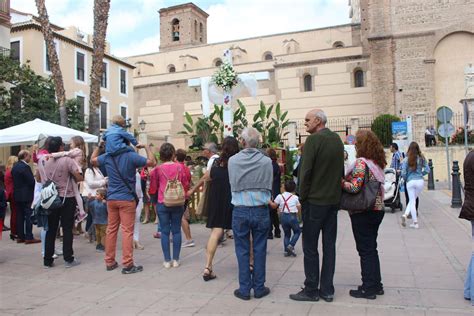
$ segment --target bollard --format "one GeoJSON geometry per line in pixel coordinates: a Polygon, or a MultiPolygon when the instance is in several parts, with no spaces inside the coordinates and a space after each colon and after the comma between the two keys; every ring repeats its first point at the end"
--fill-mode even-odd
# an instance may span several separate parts
{"type": "Polygon", "coordinates": [[[452,198],[451,207],[454,208],[460,208],[462,205],[461,190],[460,177],[458,161],[453,161],[452,176],[452,198]]]}
{"type": "Polygon", "coordinates": [[[428,190],[435,190],[434,177],[433,164],[432,159],[429,159],[428,164],[430,171],[428,175],[428,190]]]}

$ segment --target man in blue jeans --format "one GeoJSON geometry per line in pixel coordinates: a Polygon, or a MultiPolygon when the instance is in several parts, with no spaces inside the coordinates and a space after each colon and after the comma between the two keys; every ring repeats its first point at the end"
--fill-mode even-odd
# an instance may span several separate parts
{"type": "Polygon", "coordinates": [[[254,298],[262,298],[270,293],[270,289],[265,284],[267,240],[270,224],[270,220],[267,206],[271,198],[273,177],[272,160],[256,148],[259,142],[260,136],[259,132],[253,128],[245,128],[241,135],[244,149],[229,159],[228,166],[229,178],[231,189],[233,209],[232,227],[234,236],[236,257],[238,261],[239,275],[239,288],[234,291],[235,296],[243,300],[250,300],[250,289],[254,289],[254,298]],[[253,245],[254,265],[253,272],[250,268],[250,241],[253,245]]]}

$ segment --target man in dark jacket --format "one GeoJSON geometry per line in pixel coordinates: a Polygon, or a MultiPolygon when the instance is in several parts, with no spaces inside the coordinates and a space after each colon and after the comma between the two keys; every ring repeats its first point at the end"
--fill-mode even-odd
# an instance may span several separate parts
{"type": "Polygon", "coordinates": [[[344,146],[339,136],[325,127],[327,120],[325,113],[321,109],[316,109],[307,113],[305,120],[306,131],[311,134],[306,140],[299,175],[299,190],[303,219],[303,242],[305,281],[303,290],[295,294],[290,295],[291,299],[299,301],[318,301],[320,297],[330,303],[333,299],[334,291],[333,280],[335,268],[335,261],[336,251],[335,247],[337,232],[337,213],[339,208],[341,193],[341,182],[344,172],[344,146]],[[321,275],[319,269],[318,239],[322,230],[323,256],[321,275]]]}
{"type": "Polygon", "coordinates": [[[12,171],[13,184],[14,184],[13,196],[17,207],[17,234],[18,236],[17,243],[33,244],[41,242],[40,240],[33,237],[32,228],[32,224],[30,219],[32,211],[31,206],[34,196],[35,180],[29,164],[31,157],[30,153],[26,150],[21,150],[18,155],[18,162],[13,166],[12,171]]]}

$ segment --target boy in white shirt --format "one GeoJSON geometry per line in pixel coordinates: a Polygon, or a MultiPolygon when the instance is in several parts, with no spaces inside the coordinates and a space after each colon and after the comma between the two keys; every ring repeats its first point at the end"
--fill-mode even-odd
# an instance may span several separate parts
{"type": "Polygon", "coordinates": [[[284,253],[285,257],[291,256],[296,257],[294,249],[301,233],[301,231],[298,220],[298,213],[301,209],[299,198],[294,193],[296,186],[295,182],[292,180],[286,180],[284,186],[286,191],[277,196],[274,201],[269,202],[270,206],[275,209],[278,208],[281,213],[281,224],[284,232],[284,236],[283,240],[284,244],[284,253]]]}

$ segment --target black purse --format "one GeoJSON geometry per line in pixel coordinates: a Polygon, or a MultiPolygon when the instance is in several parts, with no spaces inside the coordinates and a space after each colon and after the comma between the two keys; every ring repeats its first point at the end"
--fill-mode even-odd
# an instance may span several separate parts
{"type": "Polygon", "coordinates": [[[363,185],[361,189],[358,193],[350,193],[343,190],[341,198],[340,209],[345,210],[356,213],[359,213],[371,210],[373,210],[376,202],[376,198],[381,186],[380,182],[369,179],[369,169],[367,165],[366,166],[363,185]]]}

